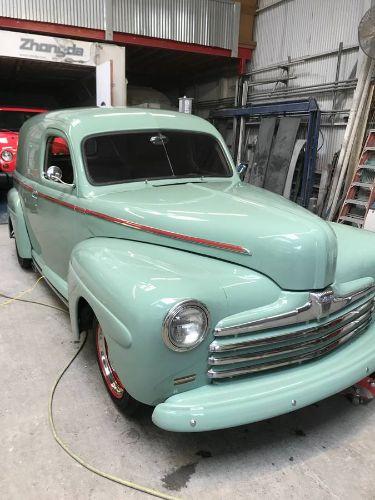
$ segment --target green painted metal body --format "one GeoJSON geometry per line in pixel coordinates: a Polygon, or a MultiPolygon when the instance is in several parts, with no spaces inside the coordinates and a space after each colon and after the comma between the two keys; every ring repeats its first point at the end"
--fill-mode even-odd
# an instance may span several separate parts
{"type": "Polygon", "coordinates": [[[365,367],[375,370],[375,333],[373,324],[360,339],[321,359],[299,367],[218,384],[211,383],[207,377],[208,345],[212,342],[214,326],[228,326],[266,315],[285,312],[305,303],[311,290],[324,290],[329,284],[338,290],[345,290],[346,283],[361,279],[372,281],[375,277],[374,234],[328,223],[281,197],[242,183],[239,179],[222,138],[208,122],[195,117],[164,111],[120,108],[101,109],[62,110],[33,118],[21,128],[15,188],[9,193],[8,205],[20,255],[26,258],[32,256],[52,285],[69,303],[73,331],[78,336],[78,303],[82,297],[91,305],[105,333],[113,365],[130,394],[142,402],[156,406],[153,417],[156,424],[166,429],[177,431],[199,431],[238,425],[294,410],[289,401],[296,398],[300,407],[339,391],[366,375],[365,367]],[[93,186],[88,181],[82,156],[82,141],[89,135],[113,131],[160,130],[186,130],[212,134],[220,141],[233,171],[231,178],[193,179],[174,179],[134,182],[108,186],[93,186]],[[169,350],[162,340],[161,328],[164,317],[173,305],[184,299],[196,299],[207,305],[211,315],[210,332],[205,341],[192,351],[179,353],[169,350]],[[65,186],[47,180],[42,176],[46,141],[51,134],[67,139],[72,156],[75,180],[73,186],[65,186]],[[200,244],[188,237],[243,247],[244,252],[230,251],[217,245],[200,244]],[[174,379],[196,373],[195,381],[175,386],[174,379]],[[194,417],[199,423],[194,429],[188,423],[194,417]]]}

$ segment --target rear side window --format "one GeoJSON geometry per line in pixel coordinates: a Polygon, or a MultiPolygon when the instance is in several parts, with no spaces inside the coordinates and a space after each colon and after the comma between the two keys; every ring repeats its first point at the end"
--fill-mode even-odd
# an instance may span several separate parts
{"type": "Polygon", "coordinates": [[[208,134],[168,131],[152,131],[146,132],[111,134],[100,135],[86,139],[83,144],[83,153],[89,180],[95,184],[108,184],[128,182],[137,180],[190,177],[230,177],[232,172],[220,144],[215,137],[208,134]]]}

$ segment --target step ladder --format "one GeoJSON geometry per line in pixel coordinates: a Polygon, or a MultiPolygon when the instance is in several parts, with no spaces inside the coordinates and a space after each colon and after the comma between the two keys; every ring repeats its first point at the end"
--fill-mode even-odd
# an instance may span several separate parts
{"type": "Polygon", "coordinates": [[[361,228],[363,227],[368,211],[375,200],[375,129],[369,130],[369,132],[357,166],[338,217],[337,222],[346,224],[361,228]]]}

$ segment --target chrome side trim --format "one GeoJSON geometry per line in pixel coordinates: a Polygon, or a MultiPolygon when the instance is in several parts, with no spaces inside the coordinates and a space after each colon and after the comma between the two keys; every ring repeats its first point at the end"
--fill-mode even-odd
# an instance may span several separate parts
{"type": "Polygon", "coordinates": [[[338,347],[357,337],[366,330],[367,327],[371,320],[369,320],[364,324],[359,326],[344,336],[321,349],[305,355],[295,357],[282,361],[270,363],[266,363],[249,367],[243,367],[230,370],[216,371],[212,368],[206,373],[210,379],[222,379],[245,375],[266,370],[274,369],[301,363],[320,357],[329,353],[338,347]]]}
{"type": "Polygon", "coordinates": [[[273,328],[278,328],[318,319],[337,312],[356,301],[375,291],[375,284],[353,293],[341,296],[335,296],[334,292],[331,287],[328,288],[322,292],[311,292],[310,297],[308,302],[302,306],[293,310],[278,315],[228,327],[216,327],[213,334],[217,337],[236,335],[273,328]]]}
{"type": "Polygon", "coordinates": [[[350,311],[342,316],[320,326],[312,327],[294,332],[281,335],[277,335],[270,337],[265,337],[261,339],[253,339],[245,341],[227,344],[227,345],[214,341],[210,344],[209,348],[210,352],[225,352],[242,350],[247,348],[256,347],[260,347],[284,341],[290,341],[302,339],[306,336],[314,333],[318,334],[334,327],[340,327],[343,323],[357,319],[360,316],[371,310],[373,306],[373,301],[372,299],[354,310],[350,311]]]}
{"type": "Polygon", "coordinates": [[[175,378],[174,381],[174,385],[179,385],[194,381],[196,377],[196,373],[191,375],[175,378]]]}
{"type": "Polygon", "coordinates": [[[241,355],[220,357],[210,356],[207,362],[211,365],[224,365],[236,363],[257,361],[279,355],[289,355],[289,354],[302,352],[307,349],[322,344],[326,341],[331,339],[335,340],[347,334],[353,330],[365,324],[368,324],[372,313],[372,308],[358,319],[351,322],[342,327],[317,338],[312,339],[306,342],[293,345],[289,345],[263,352],[245,354],[241,355]]]}

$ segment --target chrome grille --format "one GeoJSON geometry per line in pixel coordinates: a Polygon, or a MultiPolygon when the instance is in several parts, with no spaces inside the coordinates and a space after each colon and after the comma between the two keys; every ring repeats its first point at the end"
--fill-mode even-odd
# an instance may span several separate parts
{"type": "MultiPolygon", "coordinates": [[[[372,319],[372,314],[374,307],[374,287],[370,286],[349,296],[332,298],[332,303],[337,303],[341,301],[342,306],[341,310],[337,305],[333,307],[333,315],[327,308],[324,316],[330,316],[322,320],[316,317],[304,322],[313,309],[315,315],[318,307],[314,303],[316,294],[309,294],[312,298],[310,306],[305,305],[297,312],[280,315],[282,319],[280,328],[264,328],[258,319],[255,323],[260,328],[252,328],[250,323],[245,326],[250,327],[244,330],[244,325],[237,325],[226,329],[220,328],[215,329],[216,339],[210,345],[210,349],[208,377],[212,379],[225,379],[298,364],[320,357],[331,352],[340,346],[358,337],[365,331],[372,319]],[[298,313],[303,320],[298,322],[298,313]],[[231,332],[225,336],[224,331],[231,332]]],[[[277,324],[277,318],[266,318],[263,323],[273,326],[277,324]]]]}

